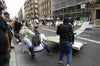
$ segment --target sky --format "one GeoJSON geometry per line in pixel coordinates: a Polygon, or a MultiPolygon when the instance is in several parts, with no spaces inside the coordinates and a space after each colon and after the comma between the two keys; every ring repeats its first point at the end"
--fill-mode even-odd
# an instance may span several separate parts
{"type": "Polygon", "coordinates": [[[18,13],[23,4],[24,4],[25,0],[5,0],[7,6],[7,10],[10,14],[10,18],[11,18],[15,17],[18,13]]]}

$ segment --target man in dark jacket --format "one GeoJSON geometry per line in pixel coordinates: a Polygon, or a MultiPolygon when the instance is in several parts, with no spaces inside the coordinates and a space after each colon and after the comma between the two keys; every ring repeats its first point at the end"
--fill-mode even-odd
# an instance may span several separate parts
{"type": "Polygon", "coordinates": [[[17,39],[18,41],[19,39],[19,46],[21,43],[21,39],[19,37],[19,32],[21,28],[22,24],[21,24],[19,19],[17,17],[16,19],[16,23],[15,21],[13,28],[14,26],[14,35],[17,39]]]}
{"type": "Polygon", "coordinates": [[[0,66],[9,66],[9,64],[10,54],[8,53],[11,51],[10,48],[9,37],[7,40],[8,35],[6,31],[8,30],[6,29],[7,27],[6,21],[4,19],[1,15],[2,15],[2,10],[4,10],[6,8],[2,3],[0,0],[0,66]],[[9,51],[9,52],[8,52],[8,51],[9,51]]]}
{"type": "Polygon", "coordinates": [[[62,61],[65,50],[66,51],[68,56],[67,57],[67,66],[70,66],[71,65],[72,53],[72,49],[71,42],[74,42],[74,35],[72,27],[69,23],[69,19],[68,18],[64,18],[63,24],[59,25],[56,33],[59,35],[60,35],[60,43],[59,48],[60,46],[60,51],[59,64],[62,65],[62,61]]]}

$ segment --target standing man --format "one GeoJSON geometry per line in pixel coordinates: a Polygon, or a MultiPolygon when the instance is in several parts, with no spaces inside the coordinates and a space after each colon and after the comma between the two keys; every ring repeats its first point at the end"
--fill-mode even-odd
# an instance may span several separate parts
{"type": "MultiPolygon", "coordinates": [[[[7,26],[7,32],[9,36],[9,40],[11,45],[11,41],[13,34],[12,36],[13,33],[11,28],[13,23],[15,22],[8,22],[9,17],[9,13],[7,12],[4,13],[4,18],[6,22],[7,26]]],[[[12,49],[15,47],[11,46],[12,49]]]]}
{"type": "Polygon", "coordinates": [[[31,20],[30,17],[28,21],[30,21],[28,23],[30,24],[31,28],[30,28],[32,32],[33,30],[33,20],[31,20]]]}
{"type": "Polygon", "coordinates": [[[70,21],[71,24],[74,29],[74,21],[72,17],[69,17],[70,21]]]}
{"type": "Polygon", "coordinates": [[[22,24],[21,25],[20,19],[19,21],[17,17],[16,20],[16,21],[13,26],[14,28],[14,35],[17,39],[19,42],[18,42],[20,46],[21,42],[21,39],[19,37],[19,32],[21,28],[22,24]]]}
{"type": "Polygon", "coordinates": [[[36,32],[36,30],[39,26],[39,21],[37,17],[34,19],[34,32],[36,32]]]}
{"type": "Polygon", "coordinates": [[[1,15],[2,15],[2,10],[4,10],[6,8],[2,3],[0,0],[0,66],[9,66],[10,54],[9,52],[11,51],[10,46],[9,37],[7,33],[7,28],[6,30],[7,26],[6,21],[4,19],[1,15]]]}
{"type": "Polygon", "coordinates": [[[59,65],[62,65],[63,55],[64,57],[64,52],[67,52],[67,66],[70,66],[71,65],[72,53],[72,49],[71,42],[74,42],[74,35],[72,27],[69,23],[69,19],[68,18],[64,18],[63,24],[59,25],[56,33],[59,35],[60,35],[60,45],[59,43],[60,50],[59,63],[59,65]]]}

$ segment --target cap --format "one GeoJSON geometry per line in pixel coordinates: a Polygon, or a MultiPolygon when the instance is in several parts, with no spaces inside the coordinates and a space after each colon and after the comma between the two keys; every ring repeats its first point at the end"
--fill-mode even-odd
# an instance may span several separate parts
{"type": "Polygon", "coordinates": [[[7,7],[3,5],[1,1],[0,2],[0,8],[4,9],[8,8],[7,7]]]}
{"type": "Polygon", "coordinates": [[[9,15],[9,13],[7,12],[5,12],[4,15],[9,15]]]}

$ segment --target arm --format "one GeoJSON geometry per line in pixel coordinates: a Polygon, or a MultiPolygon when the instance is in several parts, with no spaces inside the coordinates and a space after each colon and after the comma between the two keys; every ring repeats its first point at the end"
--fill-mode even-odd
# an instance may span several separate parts
{"type": "Polygon", "coordinates": [[[32,30],[27,29],[27,32],[32,35],[34,36],[36,34],[31,31],[32,30]]]}
{"type": "Polygon", "coordinates": [[[11,21],[13,22],[7,22],[7,25],[11,25],[10,26],[15,23],[15,20],[11,21]]]}
{"type": "Polygon", "coordinates": [[[71,33],[70,31],[71,37],[71,42],[74,42],[74,34],[72,26],[71,27],[71,33]]]}
{"type": "Polygon", "coordinates": [[[8,52],[11,52],[11,47],[8,34],[6,31],[6,35],[8,42],[8,52]]]}
{"type": "Polygon", "coordinates": [[[52,42],[50,40],[47,39],[44,41],[48,42],[52,42]]]}
{"type": "Polygon", "coordinates": [[[46,39],[45,35],[43,34],[42,33],[41,38],[47,42],[52,42],[50,40],[46,39]]]}
{"type": "Polygon", "coordinates": [[[60,26],[58,26],[56,34],[59,35],[60,35],[60,26]]]}

